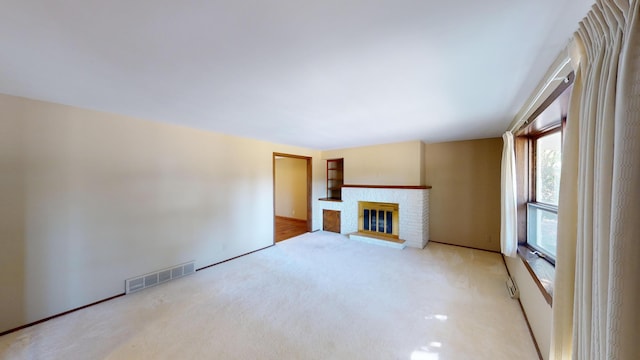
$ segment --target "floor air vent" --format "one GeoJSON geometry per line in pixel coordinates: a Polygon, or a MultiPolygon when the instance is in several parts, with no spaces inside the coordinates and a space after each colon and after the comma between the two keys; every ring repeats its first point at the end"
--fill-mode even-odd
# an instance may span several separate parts
{"type": "Polygon", "coordinates": [[[128,279],[125,282],[125,288],[126,294],[132,293],[149,287],[191,274],[195,272],[195,261],[191,261],[186,263],[185,263],[161,270],[143,275],[128,279]]]}
{"type": "Polygon", "coordinates": [[[511,277],[509,277],[506,282],[506,287],[510,297],[513,299],[518,299],[519,297],[519,292],[515,284],[515,283],[511,277]]]}

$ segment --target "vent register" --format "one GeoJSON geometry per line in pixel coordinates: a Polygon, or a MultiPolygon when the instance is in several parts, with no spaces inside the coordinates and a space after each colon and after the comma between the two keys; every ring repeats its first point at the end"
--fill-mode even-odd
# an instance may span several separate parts
{"type": "Polygon", "coordinates": [[[125,280],[125,293],[128,294],[135,292],[175,279],[195,273],[195,261],[191,261],[185,263],[132,278],[125,280]]]}
{"type": "Polygon", "coordinates": [[[518,299],[519,297],[519,291],[515,283],[511,277],[508,277],[506,281],[506,288],[509,295],[512,299],[518,299]]]}

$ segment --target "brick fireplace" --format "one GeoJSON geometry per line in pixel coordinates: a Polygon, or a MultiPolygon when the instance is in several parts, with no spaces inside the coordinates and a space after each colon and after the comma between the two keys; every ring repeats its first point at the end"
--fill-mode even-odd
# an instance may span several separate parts
{"type": "MultiPolygon", "coordinates": [[[[424,248],[429,240],[429,196],[430,186],[387,186],[365,185],[343,185],[342,190],[342,202],[322,202],[321,208],[340,211],[341,234],[351,234],[359,231],[359,222],[363,222],[364,213],[359,206],[359,202],[397,204],[397,219],[391,218],[391,228],[397,228],[396,236],[401,240],[405,240],[407,246],[417,248],[424,248]]],[[[376,209],[376,232],[378,232],[378,225],[380,221],[378,214],[380,209],[376,209]]],[[[370,230],[371,228],[372,213],[369,211],[370,230]]],[[[387,216],[385,209],[384,219],[386,222],[387,216]]],[[[387,229],[385,224],[385,234],[387,229]]]]}

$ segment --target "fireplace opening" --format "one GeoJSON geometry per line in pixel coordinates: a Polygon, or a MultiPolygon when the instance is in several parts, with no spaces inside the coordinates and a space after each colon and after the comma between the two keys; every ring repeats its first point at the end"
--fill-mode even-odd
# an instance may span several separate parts
{"type": "Polygon", "coordinates": [[[399,239],[399,225],[398,204],[391,203],[369,202],[360,201],[358,204],[358,230],[359,232],[399,239]]]}

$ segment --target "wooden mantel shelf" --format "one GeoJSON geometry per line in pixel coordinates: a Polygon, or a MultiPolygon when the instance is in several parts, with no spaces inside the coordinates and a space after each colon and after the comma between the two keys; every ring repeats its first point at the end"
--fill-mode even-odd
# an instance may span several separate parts
{"type": "Polygon", "coordinates": [[[367,188],[388,189],[415,189],[419,190],[430,189],[433,187],[429,186],[416,186],[394,185],[361,185],[345,184],[341,186],[343,187],[341,188],[367,188]]]}
{"type": "Polygon", "coordinates": [[[326,198],[320,198],[317,200],[324,201],[339,202],[343,202],[342,201],[341,199],[332,198],[328,198],[324,197],[326,198]]]}

